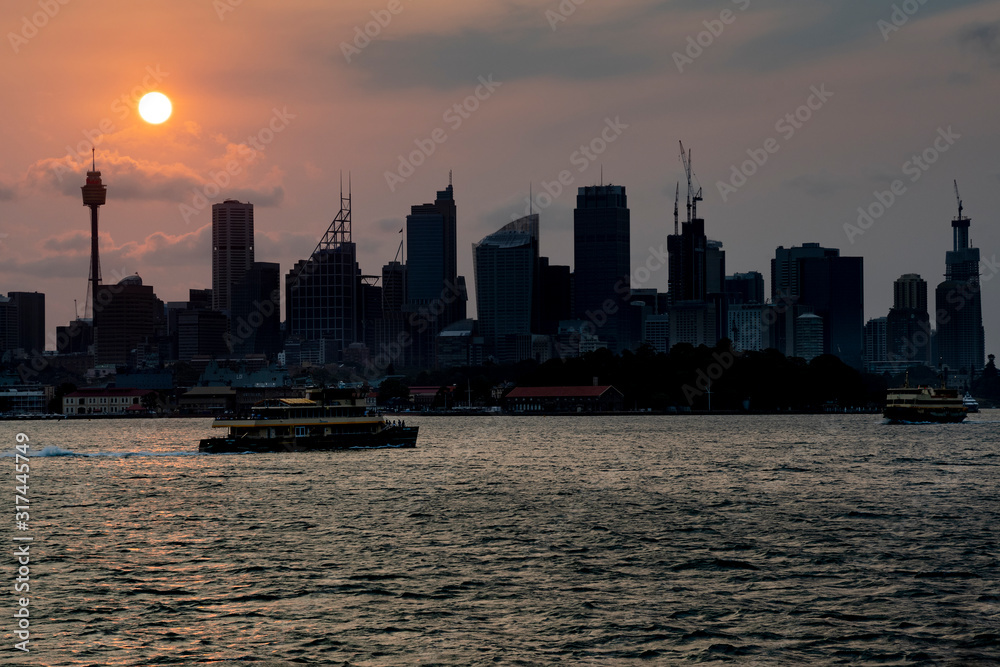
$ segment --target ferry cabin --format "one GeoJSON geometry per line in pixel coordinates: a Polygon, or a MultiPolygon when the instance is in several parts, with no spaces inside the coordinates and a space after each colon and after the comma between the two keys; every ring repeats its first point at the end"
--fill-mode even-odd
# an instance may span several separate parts
{"type": "Polygon", "coordinates": [[[362,401],[360,405],[348,400],[320,402],[307,398],[278,398],[263,401],[250,408],[249,414],[230,417],[223,416],[215,420],[214,427],[229,427],[229,436],[262,439],[304,438],[330,436],[375,435],[387,427],[383,418],[369,410],[362,401]]]}

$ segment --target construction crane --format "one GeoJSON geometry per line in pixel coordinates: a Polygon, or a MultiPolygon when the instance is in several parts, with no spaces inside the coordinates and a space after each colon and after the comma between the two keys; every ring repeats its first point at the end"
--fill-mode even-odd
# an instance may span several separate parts
{"type": "Polygon", "coordinates": [[[679,211],[678,207],[679,201],[679,182],[677,182],[675,190],[674,222],[674,234],[677,235],[679,234],[678,224],[679,220],[679,211]]]}
{"type": "Polygon", "coordinates": [[[958,220],[963,220],[963,203],[960,196],[958,187],[957,180],[954,180],[954,185],[955,193],[958,205],[958,220]]]}
{"type": "Polygon", "coordinates": [[[682,162],[685,170],[687,181],[687,221],[690,222],[693,218],[697,218],[697,201],[703,201],[702,190],[699,186],[697,191],[692,193],[693,188],[692,183],[693,176],[692,171],[691,150],[685,151],[682,141],[679,141],[682,162]]]}

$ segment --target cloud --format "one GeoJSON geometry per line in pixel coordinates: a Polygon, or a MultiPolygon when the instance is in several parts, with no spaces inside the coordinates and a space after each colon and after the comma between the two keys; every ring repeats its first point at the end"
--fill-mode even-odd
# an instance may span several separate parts
{"type": "MultiPolygon", "coordinates": [[[[114,152],[98,153],[97,161],[110,200],[163,201],[173,203],[190,203],[195,194],[218,188],[218,183],[229,183],[242,177],[245,181],[248,168],[257,161],[255,155],[236,162],[235,174],[225,173],[218,178],[213,177],[221,172],[209,170],[213,180],[205,180],[193,169],[181,163],[165,164],[124,156],[114,152]]],[[[84,184],[88,167],[79,163],[71,155],[60,158],[43,158],[29,166],[23,180],[25,188],[43,192],[53,191],[76,198],[81,196],[80,187],[84,184]]],[[[263,178],[268,185],[247,184],[240,187],[224,187],[217,199],[233,198],[252,202],[260,206],[278,206],[284,201],[283,172],[275,166],[263,178]]],[[[210,163],[219,165],[221,171],[240,154],[241,144],[228,143],[223,157],[210,163]]]]}
{"type": "Polygon", "coordinates": [[[609,79],[652,71],[662,66],[658,59],[634,47],[636,42],[625,38],[626,31],[614,26],[603,26],[600,30],[581,33],[553,33],[540,14],[529,27],[496,26],[486,29],[466,27],[452,34],[417,34],[380,42],[377,47],[370,48],[354,64],[367,75],[366,84],[382,90],[428,86],[435,89],[449,90],[477,85],[478,77],[492,74],[498,82],[535,78],[552,78],[572,80],[609,79]]]}
{"type": "Polygon", "coordinates": [[[959,32],[958,42],[971,52],[993,59],[995,65],[1000,65],[1000,20],[992,23],[979,23],[965,27],[959,32]]]}

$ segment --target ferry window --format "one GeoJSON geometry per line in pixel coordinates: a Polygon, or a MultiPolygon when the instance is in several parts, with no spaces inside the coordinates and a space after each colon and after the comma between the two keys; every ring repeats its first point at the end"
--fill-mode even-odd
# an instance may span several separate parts
{"type": "Polygon", "coordinates": [[[303,426],[295,426],[295,437],[302,437],[307,435],[307,427],[303,426]]]}

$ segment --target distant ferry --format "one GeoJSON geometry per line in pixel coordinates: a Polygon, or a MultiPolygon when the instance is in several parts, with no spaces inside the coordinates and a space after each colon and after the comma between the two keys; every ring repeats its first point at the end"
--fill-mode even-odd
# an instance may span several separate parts
{"type": "Polygon", "coordinates": [[[963,399],[963,403],[967,409],[968,413],[979,413],[979,405],[977,401],[967,392],[963,399]]]}
{"type": "Polygon", "coordinates": [[[924,385],[911,389],[907,380],[902,388],[888,388],[884,416],[893,423],[920,422],[953,423],[961,422],[966,418],[968,410],[957,390],[943,387],[935,388],[924,385]]]}
{"type": "Polygon", "coordinates": [[[366,391],[350,389],[313,389],[304,398],[278,398],[261,401],[250,408],[246,414],[222,415],[214,420],[213,428],[228,428],[228,435],[202,439],[199,446],[199,452],[215,453],[272,452],[326,450],[375,447],[413,448],[416,444],[418,427],[407,427],[404,422],[389,421],[366,405],[366,391]]]}

